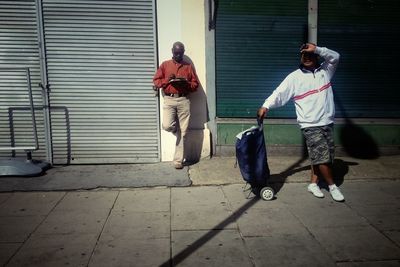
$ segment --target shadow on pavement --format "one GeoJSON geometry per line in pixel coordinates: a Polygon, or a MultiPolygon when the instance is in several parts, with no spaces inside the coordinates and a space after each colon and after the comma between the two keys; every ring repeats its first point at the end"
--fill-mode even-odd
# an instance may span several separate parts
{"type": "Polygon", "coordinates": [[[306,159],[307,161],[307,156],[303,155],[298,161],[293,164],[286,170],[278,174],[271,174],[269,179],[269,183],[270,183],[272,188],[274,189],[275,193],[278,193],[281,189],[286,181],[287,177],[288,177],[294,174],[294,173],[310,169],[310,165],[306,166],[299,167],[306,159]]]}
{"type": "MultiPolygon", "coordinates": [[[[304,166],[299,167],[304,161],[309,158],[303,156],[303,157],[293,164],[286,170],[278,174],[272,174],[270,177],[271,188],[272,187],[276,193],[280,191],[289,176],[301,171],[310,170],[310,165],[304,166]]],[[[339,186],[343,183],[345,175],[349,172],[349,166],[358,165],[358,163],[354,162],[346,161],[339,159],[335,159],[333,165],[333,172],[335,184],[339,186]]],[[[322,188],[328,188],[324,180],[325,179],[320,179],[319,183],[322,188]]]]}
{"type": "MultiPolygon", "coordinates": [[[[178,265],[215,236],[229,224],[236,221],[239,217],[261,199],[258,197],[253,197],[247,202],[235,211],[234,211],[232,215],[228,217],[205,234],[191,244],[185,249],[180,252],[167,261],[160,265],[161,267],[174,266],[178,265]]],[[[306,153],[303,153],[303,155],[300,159],[290,166],[284,171],[278,174],[274,174],[270,176],[271,185],[274,189],[276,193],[281,189],[287,177],[297,172],[305,170],[310,169],[310,166],[300,166],[308,157],[306,153]]],[[[357,165],[358,163],[354,162],[350,162],[344,161],[340,159],[335,159],[334,166],[333,170],[336,182],[339,186],[342,182],[343,184],[344,176],[348,173],[350,165],[357,165]]]]}
{"type": "Polygon", "coordinates": [[[344,150],[348,155],[354,158],[365,159],[376,159],[380,157],[380,153],[379,148],[377,144],[373,138],[361,127],[355,124],[349,117],[339,97],[335,96],[335,102],[338,108],[341,112],[342,116],[345,120],[345,124],[339,131],[339,137],[344,150]]]}
{"type": "Polygon", "coordinates": [[[347,174],[349,170],[349,166],[359,165],[357,164],[359,163],[355,162],[345,161],[341,159],[335,159],[334,161],[333,168],[333,172],[334,180],[336,185],[339,186],[343,183],[345,175],[347,174]]]}
{"type": "Polygon", "coordinates": [[[198,249],[201,247],[215,236],[228,225],[233,222],[234,222],[247,210],[260,200],[259,198],[253,198],[247,202],[235,211],[233,214],[217,225],[212,229],[188,246],[188,247],[177,254],[171,259],[167,261],[160,265],[160,267],[164,267],[175,266],[177,265],[187,258],[198,249]]]}
{"type": "MultiPolygon", "coordinates": [[[[205,234],[191,244],[185,249],[180,252],[174,256],[169,260],[160,265],[162,267],[173,266],[177,265],[187,258],[192,254],[215,236],[229,224],[236,221],[239,217],[261,199],[258,197],[253,197],[247,202],[235,211],[234,211],[232,215],[228,217],[205,234]]],[[[273,183],[272,186],[277,193],[282,187],[287,177],[299,171],[309,169],[311,167],[307,166],[296,168],[307,159],[307,155],[303,155],[298,161],[291,165],[288,169],[278,174],[271,175],[271,179],[281,181],[273,183]]],[[[348,166],[358,164],[351,162],[346,162],[342,160],[335,160],[335,164],[334,172],[337,176],[338,181],[343,181],[345,175],[348,171],[348,166]]]]}
{"type": "Polygon", "coordinates": [[[297,162],[294,163],[290,166],[284,171],[278,174],[271,174],[268,181],[271,185],[271,186],[277,194],[283,186],[283,185],[286,181],[287,178],[295,173],[306,170],[307,170],[311,169],[309,165],[305,166],[300,165],[308,159],[308,154],[306,145],[304,137],[302,139],[302,155],[297,162]]]}
{"type": "Polygon", "coordinates": [[[363,129],[359,126],[355,124],[349,119],[345,117],[345,125],[340,130],[340,138],[343,148],[349,156],[356,158],[363,159],[375,159],[379,158],[380,154],[378,146],[372,137],[363,129]]]}

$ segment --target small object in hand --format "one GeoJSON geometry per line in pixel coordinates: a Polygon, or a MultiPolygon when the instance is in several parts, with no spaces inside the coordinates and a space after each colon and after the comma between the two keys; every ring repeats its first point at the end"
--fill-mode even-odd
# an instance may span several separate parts
{"type": "Polygon", "coordinates": [[[168,82],[176,85],[182,85],[187,83],[187,80],[185,78],[181,78],[177,77],[177,78],[171,80],[168,82]]]}

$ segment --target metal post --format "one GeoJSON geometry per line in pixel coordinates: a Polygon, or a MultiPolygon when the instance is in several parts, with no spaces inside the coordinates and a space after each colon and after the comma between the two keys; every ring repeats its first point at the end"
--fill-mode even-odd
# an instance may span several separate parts
{"type": "Polygon", "coordinates": [[[308,42],[312,43],[317,44],[317,40],[318,22],[318,0],[308,0],[308,42]]]}
{"type": "Polygon", "coordinates": [[[43,17],[42,4],[42,0],[36,0],[37,22],[37,31],[39,44],[40,66],[41,79],[42,95],[44,123],[44,131],[46,146],[46,151],[47,161],[53,166],[53,152],[52,145],[51,126],[50,105],[49,96],[50,88],[48,83],[46,58],[45,41],[44,32],[43,17]]]}
{"type": "Polygon", "coordinates": [[[30,69],[28,68],[26,68],[27,83],[28,89],[30,106],[31,110],[31,115],[33,127],[33,132],[35,143],[35,150],[39,149],[39,145],[37,132],[37,128],[35,114],[33,99],[33,96],[31,86],[30,69]]]}

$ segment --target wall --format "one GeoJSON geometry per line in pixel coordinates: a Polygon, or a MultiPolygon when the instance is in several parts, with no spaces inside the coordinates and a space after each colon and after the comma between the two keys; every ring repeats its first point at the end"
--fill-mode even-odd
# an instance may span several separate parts
{"type": "MultiPolygon", "coordinates": [[[[386,119],[375,120],[365,119],[335,119],[334,136],[337,156],[349,156],[357,158],[373,159],[383,155],[400,154],[400,124],[398,120],[386,119]]],[[[264,121],[264,133],[269,154],[272,155],[296,155],[301,156],[305,150],[303,138],[298,124],[292,119],[274,119],[266,118],[264,121]]],[[[248,120],[231,120],[220,120],[218,123],[218,144],[216,150],[216,155],[235,156],[235,150],[236,135],[240,132],[249,128],[255,124],[248,120]]]]}
{"type": "MultiPolygon", "coordinates": [[[[200,158],[210,156],[211,150],[210,133],[207,126],[208,117],[207,92],[206,88],[205,29],[206,25],[205,20],[205,7],[203,1],[195,0],[157,0],[158,53],[159,65],[163,61],[171,58],[171,52],[172,44],[176,41],[182,41],[185,45],[185,54],[189,60],[193,62],[201,84],[197,92],[190,95],[191,103],[191,114],[190,131],[188,135],[187,160],[197,162],[200,158]]],[[[172,161],[174,152],[176,137],[172,134],[161,129],[161,157],[162,161],[172,161]]],[[[160,107],[162,106],[164,98],[160,97],[160,107]]],[[[160,109],[160,115],[162,119],[163,113],[162,108],[160,109]]]]}
{"type": "MultiPolygon", "coordinates": [[[[208,31],[208,1],[194,0],[157,0],[158,29],[158,44],[159,62],[171,58],[171,52],[172,42],[181,41],[186,45],[186,54],[194,64],[201,83],[200,90],[191,96],[192,106],[192,118],[190,128],[190,153],[189,157],[195,159],[208,156],[212,153],[218,155],[223,155],[225,151],[230,155],[234,155],[235,134],[255,124],[253,120],[247,122],[240,119],[225,120],[216,118],[215,57],[215,41],[214,30],[208,31]]],[[[398,120],[373,119],[358,119],[348,120],[338,119],[335,128],[335,138],[338,148],[343,148],[346,155],[355,147],[354,153],[365,152],[366,156],[375,155],[377,150],[381,154],[400,153],[400,125],[398,120]],[[364,149],[373,147],[375,149],[364,149]]],[[[268,119],[266,123],[266,139],[269,151],[273,150],[278,154],[303,153],[303,140],[295,119],[274,120],[268,119]]],[[[175,136],[162,130],[161,135],[162,161],[168,161],[172,160],[174,150],[175,136]]],[[[159,104],[162,106],[162,97],[159,104]]],[[[312,5],[315,1],[310,0],[312,5]]]]}

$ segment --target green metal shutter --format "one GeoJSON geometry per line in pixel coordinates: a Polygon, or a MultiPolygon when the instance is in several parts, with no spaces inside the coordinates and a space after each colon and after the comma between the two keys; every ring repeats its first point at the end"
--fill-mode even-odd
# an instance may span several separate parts
{"type": "Polygon", "coordinates": [[[398,80],[398,63],[400,59],[400,43],[399,39],[400,33],[400,18],[399,14],[400,4],[399,0],[361,1],[341,1],[325,0],[319,2],[318,45],[326,46],[337,51],[341,54],[341,60],[333,81],[333,87],[335,95],[337,117],[347,116],[352,117],[367,117],[371,118],[388,117],[400,117],[400,91],[398,80]]]}
{"type": "MultiPolygon", "coordinates": [[[[29,103],[26,74],[24,68],[30,68],[31,84],[35,106],[42,107],[42,96],[40,87],[38,85],[40,81],[40,70],[36,16],[36,5],[34,0],[19,0],[17,1],[0,1],[0,147],[9,147],[14,146],[19,147],[34,146],[33,126],[31,121],[29,103]],[[9,117],[9,107],[11,112],[9,117]]],[[[43,113],[41,109],[36,109],[36,116],[40,149],[33,154],[35,159],[46,159],[43,119],[43,113]]],[[[18,150],[14,155],[10,149],[5,151],[0,151],[0,157],[20,156],[24,157],[26,152],[18,150]]]]}
{"type": "MultiPolygon", "coordinates": [[[[304,0],[300,1],[260,0],[253,1],[241,0],[232,1],[220,0],[218,8],[216,31],[216,67],[217,117],[254,117],[258,108],[262,105],[264,101],[288,74],[296,69],[299,64],[299,46],[306,40],[307,24],[307,12],[308,2],[304,0]]],[[[294,105],[289,103],[284,107],[272,110],[269,114],[270,117],[295,117],[294,105]]]]}
{"type": "Polygon", "coordinates": [[[79,0],[43,0],[43,15],[44,19],[49,83],[51,85],[50,100],[53,107],[51,119],[55,163],[63,163],[68,158],[73,163],[97,163],[156,162],[160,160],[159,150],[158,101],[152,90],[152,78],[156,69],[154,0],[122,0],[118,1],[102,0],[87,1],[79,0]]]}

